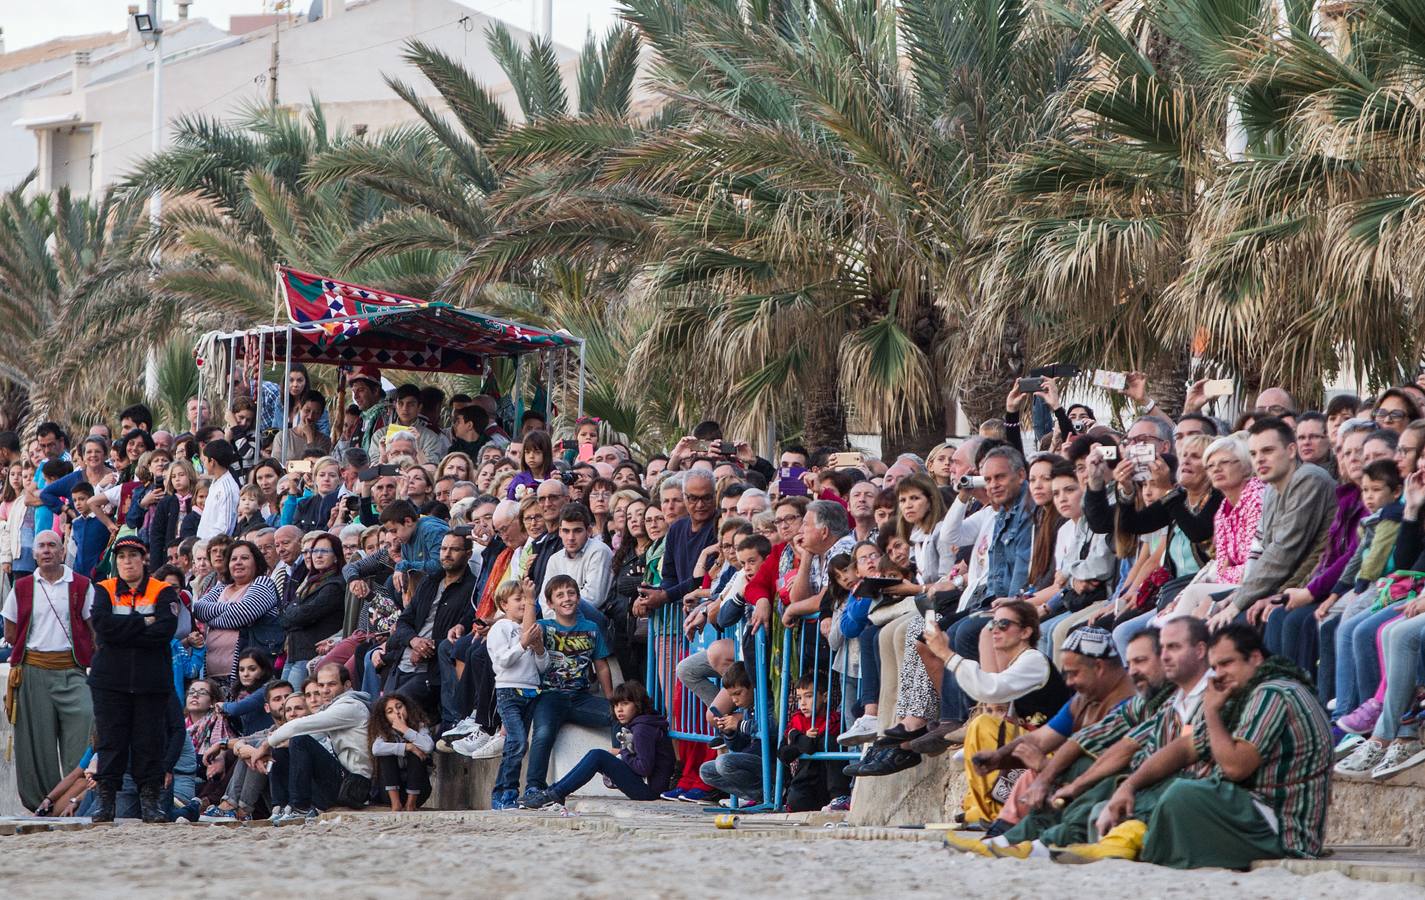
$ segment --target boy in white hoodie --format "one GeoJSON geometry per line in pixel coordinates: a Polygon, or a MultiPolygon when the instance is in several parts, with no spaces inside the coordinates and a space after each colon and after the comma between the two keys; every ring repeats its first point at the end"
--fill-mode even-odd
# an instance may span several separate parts
{"type": "Polygon", "coordinates": [[[542,673],[550,666],[550,653],[536,654],[532,647],[543,640],[534,615],[536,608],[533,583],[526,579],[523,583],[511,581],[500,585],[495,596],[495,604],[503,615],[491,626],[486,642],[495,677],[496,708],[505,731],[504,747],[495,785],[492,792],[492,810],[517,809],[520,766],[528,746],[529,710],[538,694],[542,673]]]}

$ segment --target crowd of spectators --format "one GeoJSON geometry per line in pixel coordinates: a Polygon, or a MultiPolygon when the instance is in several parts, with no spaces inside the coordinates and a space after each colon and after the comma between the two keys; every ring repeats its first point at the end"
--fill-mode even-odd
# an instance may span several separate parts
{"type": "Polygon", "coordinates": [[[858,782],[895,775],[953,750],[968,782],[957,848],[981,856],[1139,859],[1184,867],[1320,854],[1332,777],[1386,780],[1425,760],[1418,733],[1421,705],[1425,391],[1413,384],[1311,406],[1269,387],[1229,425],[1198,381],[1176,417],[1156,403],[1141,373],[1124,378],[1125,430],[1082,403],[1064,407],[1052,378],[1017,382],[998,418],[967,438],[885,460],[841,448],[782,447],[774,463],[706,420],[664,454],[643,458],[589,417],[559,433],[538,405],[515,420],[509,399],[387,383],[369,366],[349,374],[350,405],[329,405],[297,365],[285,386],[240,376],[220,426],[199,397],[168,431],[140,404],[79,438],[48,421],[28,440],[1,432],[0,552],[18,788],[26,808],[45,814],[302,822],[336,805],[416,810],[429,800],[436,757],[456,753],[496,765],[495,810],[559,805],[596,776],[633,799],[805,810],[848,810],[858,782]],[[582,726],[604,743],[551,783],[551,751],[566,726],[582,726]]]}

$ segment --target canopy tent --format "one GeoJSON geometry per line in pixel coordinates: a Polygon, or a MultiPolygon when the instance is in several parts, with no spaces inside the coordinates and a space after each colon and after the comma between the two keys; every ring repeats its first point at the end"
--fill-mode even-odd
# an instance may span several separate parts
{"type": "MultiPolygon", "coordinates": [[[[195,351],[199,364],[200,382],[206,379],[209,358],[227,370],[229,392],[239,361],[283,362],[283,432],[291,421],[290,398],[285,387],[292,362],[347,367],[372,366],[382,369],[482,376],[490,372],[493,359],[512,358],[516,361],[516,389],[518,393],[521,357],[533,353],[547,355],[578,350],[577,414],[582,416],[585,384],[584,339],[562,332],[554,332],[489,316],[442,302],[422,300],[277,266],[277,303],[286,305],[289,322],[233,332],[212,332],[202,337],[195,351]]],[[[262,391],[257,390],[255,400],[258,405],[255,430],[262,424],[262,391]]],[[[552,380],[554,366],[545,366],[552,380]]]]}

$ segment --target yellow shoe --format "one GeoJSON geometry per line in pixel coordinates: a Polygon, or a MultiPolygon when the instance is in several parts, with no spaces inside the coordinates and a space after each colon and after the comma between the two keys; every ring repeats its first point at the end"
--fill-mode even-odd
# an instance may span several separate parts
{"type": "Polygon", "coordinates": [[[1130,819],[1115,827],[1098,842],[1071,845],[1062,849],[1052,857],[1056,862],[1068,864],[1083,864],[1105,859],[1136,860],[1144,842],[1146,824],[1140,820],[1130,819]]]}
{"type": "Polygon", "coordinates": [[[1028,859],[1034,848],[1034,841],[1024,841],[1014,844],[991,844],[987,845],[990,853],[997,858],[1028,859]]]}
{"type": "Polygon", "coordinates": [[[944,836],[944,842],[949,849],[987,858],[991,858],[991,851],[981,839],[969,836],[963,836],[956,833],[947,831],[944,836]]]}

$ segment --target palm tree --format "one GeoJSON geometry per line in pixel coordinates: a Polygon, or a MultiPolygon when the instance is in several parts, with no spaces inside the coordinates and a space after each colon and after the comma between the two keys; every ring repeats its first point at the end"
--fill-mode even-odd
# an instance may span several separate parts
{"type": "Polygon", "coordinates": [[[954,378],[997,358],[950,351],[958,318],[974,304],[957,273],[972,224],[961,211],[986,178],[995,155],[1037,133],[1044,119],[1035,111],[1069,67],[1068,43],[1034,28],[1020,2],[905,3],[898,11],[855,3],[822,2],[800,12],[795,6],[629,0],[624,13],[653,48],[652,76],[668,103],[663,118],[634,133],[620,123],[551,121],[513,132],[495,152],[496,159],[560,190],[508,190],[525,234],[540,235],[528,249],[502,235],[489,237],[466,264],[487,275],[561,255],[591,260],[633,259],[651,273],[652,322],[632,365],[640,383],[670,382],[681,419],[715,413],[746,434],[770,419],[803,419],[809,443],[840,445],[848,407],[862,421],[920,445],[945,433],[945,406],[954,378]]]}
{"type": "Polygon", "coordinates": [[[33,175],[0,197],[0,314],[7,322],[7,339],[0,348],[0,376],[8,385],[0,412],[6,427],[16,427],[23,415],[32,428],[61,408],[78,417],[96,412],[97,403],[110,384],[137,376],[143,357],[131,353],[107,354],[93,343],[94,324],[85,311],[95,295],[110,291],[117,306],[142,304],[141,294],[110,288],[113,283],[146,266],[134,249],[145,222],[141,209],[109,192],[96,199],[74,199],[66,187],[51,195],[25,196],[33,175]]]}

